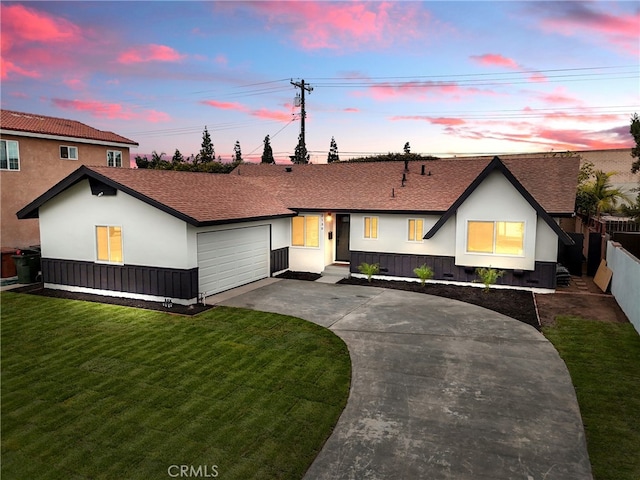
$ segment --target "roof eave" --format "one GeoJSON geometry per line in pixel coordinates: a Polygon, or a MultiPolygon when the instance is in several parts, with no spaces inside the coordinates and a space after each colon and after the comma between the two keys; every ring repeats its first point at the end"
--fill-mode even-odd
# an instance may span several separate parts
{"type": "Polygon", "coordinates": [[[63,135],[48,134],[21,130],[15,130],[3,128],[0,128],[0,135],[9,135],[34,138],[80,143],[127,148],[136,147],[140,145],[136,142],[132,141],[127,142],[121,141],[111,141],[92,138],[63,135]]]}

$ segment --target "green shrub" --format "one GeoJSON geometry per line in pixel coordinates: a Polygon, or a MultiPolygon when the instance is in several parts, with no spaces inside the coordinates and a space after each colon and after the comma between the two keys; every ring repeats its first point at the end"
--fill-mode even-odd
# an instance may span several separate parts
{"type": "Polygon", "coordinates": [[[424,264],[419,267],[415,268],[413,271],[416,276],[420,278],[421,282],[421,285],[424,286],[426,281],[427,280],[433,278],[434,274],[433,270],[425,264],[424,264]]]}
{"type": "Polygon", "coordinates": [[[503,276],[505,272],[501,270],[499,271],[493,268],[489,267],[484,267],[480,268],[476,268],[476,274],[483,283],[484,283],[485,287],[484,291],[487,292],[490,290],[490,286],[496,283],[497,279],[503,276]]]}
{"type": "Polygon", "coordinates": [[[362,262],[358,267],[359,271],[363,274],[367,275],[368,282],[370,283],[372,278],[372,275],[379,273],[379,264],[375,263],[376,264],[369,264],[365,262],[362,262]]]}

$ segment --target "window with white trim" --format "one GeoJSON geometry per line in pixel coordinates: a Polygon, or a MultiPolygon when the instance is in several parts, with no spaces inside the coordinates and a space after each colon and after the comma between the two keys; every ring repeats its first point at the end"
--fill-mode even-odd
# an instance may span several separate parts
{"type": "Polygon", "coordinates": [[[320,217],[316,215],[310,215],[308,216],[300,216],[292,217],[292,246],[309,247],[319,247],[319,237],[320,217]]]}
{"type": "Polygon", "coordinates": [[[16,171],[20,170],[19,150],[19,146],[18,141],[6,140],[0,140],[0,170],[11,170],[16,171]]]}
{"type": "Polygon", "coordinates": [[[71,146],[60,146],[60,158],[62,159],[73,160],[78,160],[78,151],[77,147],[71,146]]]}
{"type": "Polygon", "coordinates": [[[110,167],[122,167],[122,151],[108,150],[107,153],[107,165],[110,167]]]}
{"type": "Polygon", "coordinates": [[[423,219],[408,219],[408,241],[422,242],[423,238],[423,219]]]}
{"type": "Polygon", "coordinates": [[[364,238],[369,239],[378,239],[378,217],[364,217],[364,238]]]}
{"type": "Polygon", "coordinates": [[[467,221],[467,247],[466,249],[468,253],[482,253],[489,254],[523,256],[524,252],[524,234],[525,226],[524,222],[488,221],[467,221]]]}
{"type": "Polygon", "coordinates": [[[119,263],[123,263],[122,232],[122,228],[119,226],[96,226],[96,244],[97,260],[100,262],[119,263]]]}

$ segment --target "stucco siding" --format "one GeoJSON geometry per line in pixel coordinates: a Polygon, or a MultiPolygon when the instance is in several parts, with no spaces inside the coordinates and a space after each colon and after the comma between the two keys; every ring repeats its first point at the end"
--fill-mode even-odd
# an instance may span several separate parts
{"type": "Polygon", "coordinates": [[[17,140],[19,148],[20,170],[16,171],[0,170],[1,196],[1,241],[3,247],[23,247],[39,243],[38,219],[17,220],[17,212],[72,172],[82,165],[107,165],[106,150],[118,150],[122,152],[123,167],[129,167],[130,157],[129,147],[109,147],[96,145],[2,134],[2,140],[17,140]],[[78,160],[60,159],[60,146],[73,146],[78,148],[78,160]]]}
{"type": "Polygon", "coordinates": [[[556,262],[558,257],[558,236],[544,220],[538,218],[537,223],[537,230],[535,252],[535,260],[543,262],[556,262]]]}
{"type": "MultiPolygon", "coordinates": [[[[289,236],[288,241],[290,246],[289,251],[289,269],[293,271],[300,271],[316,273],[321,273],[326,265],[325,260],[325,251],[327,239],[327,232],[325,228],[325,219],[323,212],[299,212],[300,217],[310,215],[319,217],[319,247],[304,247],[291,245],[291,219],[287,219],[289,223],[289,236]]],[[[331,228],[329,225],[327,228],[331,228]]]]}
{"type": "Polygon", "coordinates": [[[537,215],[535,210],[500,172],[494,172],[487,177],[483,183],[479,185],[459,208],[456,217],[456,265],[466,266],[504,268],[530,270],[535,269],[535,260],[537,221],[537,215]],[[469,221],[497,221],[524,222],[524,255],[518,256],[471,253],[467,252],[467,229],[469,221]]]}
{"type": "Polygon", "coordinates": [[[440,216],[415,214],[351,214],[351,250],[366,251],[384,251],[397,253],[418,254],[452,255],[452,225],[448,221],[437,236],[430,240],[421,240],[424,235],[438,220],[440,216]],[[378,239],[364,238],[364,217],[372,217],[378,217],[378,239]],[[419,232],[417,241],[410,241],[408,237],[409,219],[423,219],[423,230],[419,232]]]}
{"type": "Polygon", "coordinates": [[[196,267],[195,261],[188,256],[186,223],[171,216],[120,191],[114,196],[107,195],[100,197],[91,194],[88,180],[84,180],[55,197],[40,208],[40,225],[43,257],[85,261],[96,261],[96,252],[95,227],[99,225],[122,226],[123,264],[185,269],[196,267]]]}

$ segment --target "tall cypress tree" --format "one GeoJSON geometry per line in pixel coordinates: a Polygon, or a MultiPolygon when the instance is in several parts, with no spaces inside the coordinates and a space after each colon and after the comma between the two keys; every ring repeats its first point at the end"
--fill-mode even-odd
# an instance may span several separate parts
{"type": "Polygon", "coordinates": [[[261,163],[274,164],[275,162],[273,155],[272,148],[270,144],[270,139],[269,135],[267,135],[264,140],[264,148],[263,153],[261,159],[261,163]]]}
{"type": "Polygon", "coordinates": [[[298,143],[295,149],[293,162],[299,164],[305,164],[309,163],[309,155],[302,137],[302,134],[300,134],[298,143]]]}
{"type": "Polygon", "coordinates": [[[215,153],[214,148],[211,137],[208,131],[206,125],[203,132],[200,154],[198,159],[200,163],[207,163],[215,160],[215,153]]]}
{"type": "Polygon", "coordinates": [[[236,163],[240,163],[243,161],[242,156],[240,144],[241,143],[237,140],[234,146],[234,155],[233,162],[236,163]]]}
{"type": "Polygon", "coordinates": [[[330,145],[330,149],[328,154],[327,161],[328,163],[339,162],[338,148],[335,140],[333,136],[331,139],[330,145]]]}

